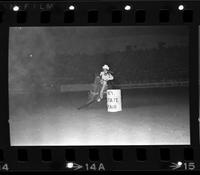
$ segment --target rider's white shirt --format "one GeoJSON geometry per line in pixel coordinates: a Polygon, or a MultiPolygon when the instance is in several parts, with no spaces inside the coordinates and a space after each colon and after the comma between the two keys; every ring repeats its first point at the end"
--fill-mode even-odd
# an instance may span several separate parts
{"type": "Polygon", "coordinates": [[[102,80],[106,81],[113,80],[115,78],[109,73],[104,73],[103,70],[100,74],[102,80]]]}

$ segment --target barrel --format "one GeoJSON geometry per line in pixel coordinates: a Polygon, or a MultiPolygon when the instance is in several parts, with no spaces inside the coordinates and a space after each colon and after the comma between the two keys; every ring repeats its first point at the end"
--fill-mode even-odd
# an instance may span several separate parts
{"type": "Polygon", "coordinates": [[[111,89],[107,90],[107,111],[110,112],[117,112],[122,111],[122,105],[121,94],[121,90],[119,89],[111,89]]]}

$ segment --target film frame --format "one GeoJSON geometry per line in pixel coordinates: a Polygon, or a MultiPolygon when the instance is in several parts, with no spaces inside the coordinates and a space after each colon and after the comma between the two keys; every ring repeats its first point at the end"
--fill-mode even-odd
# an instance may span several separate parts
{"type": "Polygon", "coordinates": [[[1,106],[2,106],[0,122],[1,139],[0,142],[0,171],[26,171],[73,171],[77,170],[84,171],[94,171],[141,170],[171,170],[170,165],[181,161],[185,165],[178,170],[183,171],[200,170],[200,154],[199,131],[198,121],[199,115],[198,68],[198,61],[199,55],[198,50],[199,42],[198,38],[199,34],[198,28],[200,24],[200,3],[196,1],[185,2],[175,1],[134,1],[116,1],[108,1],[97,2],[93,1],[89,2],[85,1],[77,2],[24,2],[14,3],[0,2],[0,35],[1,45],[0,52],[2,60],[1,65],[1,81],[4,81],[1,85],[1,106]],[[133,26],[136,25],[142,26],[157,25],[161,26],[174,25],[183,25],[189,28],[189,60],[190,100],[190,134],[191,146],[177,145],[171,146],[167,145],[155,146],[76,146],[61,146],[57,147],[31,146],[26,147],[10,146],[10,140],[8,118],[9,113],[8,108],[8,76],[7,72],[8,62],[8,35],[10,26],[133,26]],[[134,10],[125,12],[124,7],[129,4],[134,10]],[[17,5],[21,9],[17,12],[13,12],[13,7],[17,5]],[[76,166],[72,168],[67,168],[66,165],[72,162],[76,166]],[[75,5],[75,11],[66,10],[71,5],[75,5]],[[184,10],[178,10],[178,6],[184,4],[184,10]]]}

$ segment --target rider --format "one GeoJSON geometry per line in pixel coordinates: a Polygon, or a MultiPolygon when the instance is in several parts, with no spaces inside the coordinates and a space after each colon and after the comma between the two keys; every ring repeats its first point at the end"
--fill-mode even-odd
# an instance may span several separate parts
{"type": "Polygon", "coordinates": [[[108,72],[110,68],[109,67],[108,65],[104,65],[102,68],[102,72],[100,73],[101,81],[102,86],[100,91],[100,95],[97,101],[100,102],[101,100],[102,98],[103,100],[103,96],[104,90],[105,90],[107,86],[107,82],[114,79],[113,74],[112,76],[110,72],[108,72]]]}

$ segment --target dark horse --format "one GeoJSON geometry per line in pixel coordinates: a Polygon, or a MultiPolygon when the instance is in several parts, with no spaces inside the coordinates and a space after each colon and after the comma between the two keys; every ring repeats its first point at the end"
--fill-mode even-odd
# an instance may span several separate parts
{"type": "MultiPolygon", "coordinates": [[[[79,107],[78,109],[82,109],[89,106],[91,104],[97,102],[97,101],[100,97],[98,96],[100,96],[100,92],[102,87],[101,80],[100,76],[96,74],[95,77],[94,84],[93,82],[92,88],[88,93],[88,99],[87,103],[79,107]]],[[[106,93],[106,91],[108,88],[109,87],[105,88],[104,93],[105,95],[106,93]]],[[[105,99],[104,97],[103,99],[105,99]]]]}

